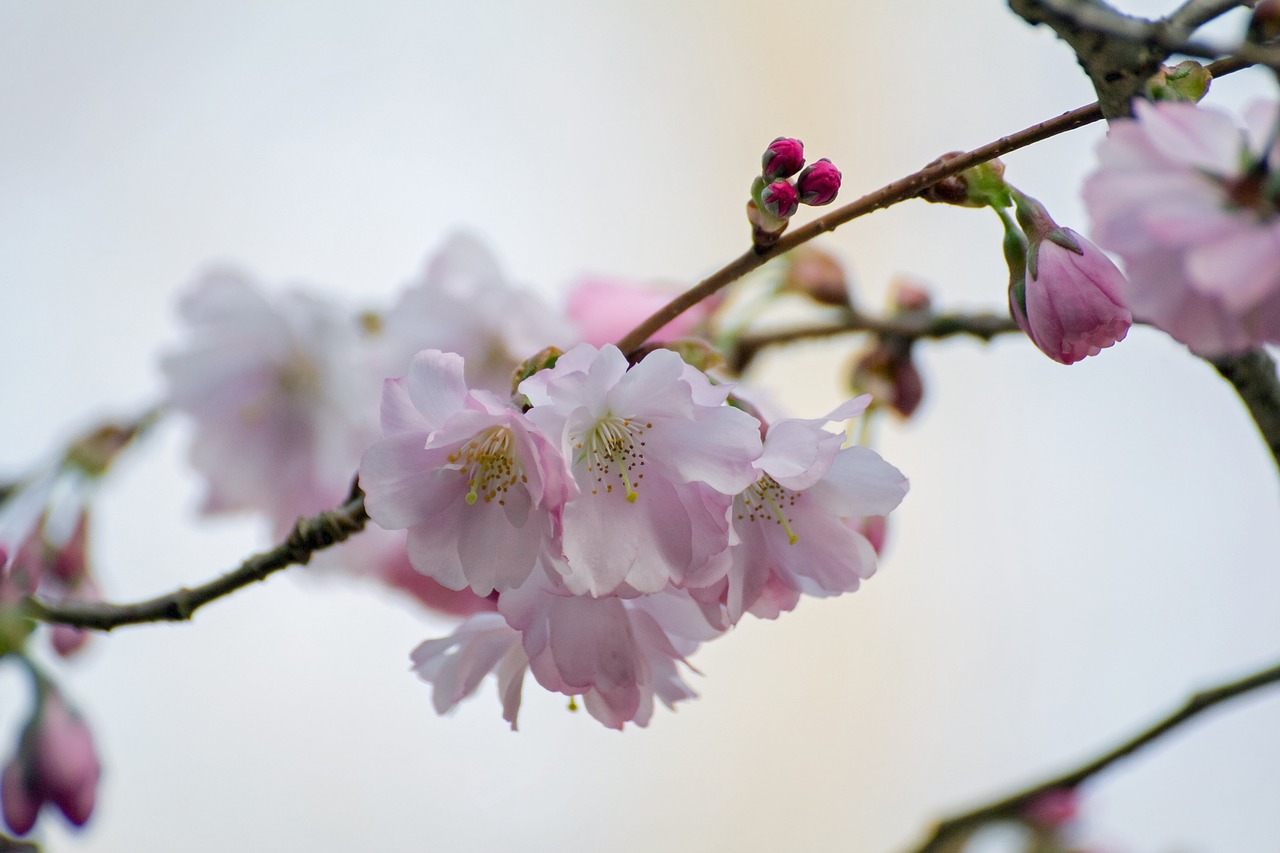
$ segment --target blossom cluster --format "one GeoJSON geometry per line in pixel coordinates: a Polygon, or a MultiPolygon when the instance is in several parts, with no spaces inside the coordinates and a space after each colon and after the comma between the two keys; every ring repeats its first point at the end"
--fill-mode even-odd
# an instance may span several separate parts
{"type": "Polygon", "coordinates": [[[424,642],[413,654],[415,671],[434,685],[436,708],[446,710],[474,691],[486,673],[496,673],[507,719],[515,726],[521,681],[528,670],[546,689],[582,698],[589,713],[611,727],[648,722],[655,699],[669,705],[693,694],[676,667],[696,646],[725,632],[748,613],[771,618],[794,607],[802,594],[829,596],[853,590],[875,570],[875,551],[857,526],[865,516],[884,516],[900,502],[908,484],[898,471],[865,446],[842,447],[843,437],[822,427],[860,414],[869,400],[859,397],[818,420],[781,419],[766,428],[756,417],[730,404],[730,386],[716,385],[673,352],[657,349],[631,367],[617,347],[580,344],[518,386],[527,408],[465,385],[463,358],[434,349],[417,354],[406,377],[387,381],[382,402],[383,438],[366,452],[359,474],[370,516],[385,529],[407,529],[409,558],[415,568],[446,587],[494,597],[496,611],[474,615],[449,638],[424,642]]]}
{"type": "MultiPolygon", "coordinates": [[[[433,684],[437,709],[450,709],[493,672],[513,726],[527,673],[549,690],[580,698],[588,711],[611,727],[648,722],[655,700],[669,705],[694,695],[677,666],[700,644],[726,632],[747,613],[770,618],[794,607],[801,595],[830,596],[855,589],[875,568],[875,551],[860,529],[898,504],[907,488],[902,474],[865,447],[842,447],[844,437],[823,427],[859,414],[867,400],[853,401],[819,420],[779,420],[767,427],[732,396],[733,385],[715,383],[672,351],[657,348],[633,365],[616,347],[591,345],[652,312],[656,297],[594,281],[572,293],[567,320],[506,280],[478,241],[457,236],[429,262],[426,273],[384,311],[359,313],[301,290],[271,297],[242,275],[219,271],[206,276],[181,303],[191,337],[164,360],[170,404],[193,417],[192,462],[207,480],[206,512],[250,509],[266,515],[279,536],[297,519],[340,504],[356,470],[374,526],[318,559],[403,590],[437,611],[467,618],[450,637],[426,642],[413,653],[414,672],[433,684]],[[513,370],[539,349],[556,354],[529,375],[513,390],[513,370]]],[[[664,331],[669,337],[690,334],[705,316],[699,312],[664,331]]]]}

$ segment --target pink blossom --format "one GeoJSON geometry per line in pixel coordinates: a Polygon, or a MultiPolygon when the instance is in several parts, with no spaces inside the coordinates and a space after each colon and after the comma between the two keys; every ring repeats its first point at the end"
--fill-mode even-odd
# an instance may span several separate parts
{"type": "Polygon", "coordinates": [[[204,512],[253,509],[271,518],[277,535],[287,531],[297,518],[335,507],[349,490],[355,464],[364,448],[376,438],[377,385],[353,367],[361,361],[360,334],[356,321],[337,305],[300,291],[269,297],[245,277],[220,270],[204,277],[179,305],[190,331],[187,342],[162,360],[170,404],[192,417],[195,431],[191,452],[192,464],[208,481],[204,512]]]}
{"type": "MultiPolygon", "coordinates": [[[[666,305],[677,294],[653,288],[628,285],[608,279],[585,279],[570,289],[567,301],[567,313],[577,330],[578,339],[598,348],[618,341],[644,320],[666,305]]],[[[709,316],[715,305],[715,301],[704,301],[667,324],[651,337],[658,341],[670,341],[693,335],[709,316]]]]}
{"type": "Polygon", "coordinates": [[[728,510],[734,496],[756,478],[751,464],[760,452],[759,424],[752,416],[724,404],[729,388],[712,384],[670,351],[656,350],[631,369],[617,347],[594,348],[583,343],[561,356],[556,365],[525,380],[519,387],[533,405],[527,417],[559,442],[581,493],[564,507],[563,560],[554,563],[573,593],[603,596],[625,588],[634,593],[656,592],[671,584],[712,583],[725,567],[722,557],[730,542],[728,510]]]}
{"type": "Polygon", "coordinates": [[[761,456],[754,464],[759,478],[735,499],[731,517],[740,542],[731,549],[732,564],[720,592],[729,624],[735,623],[748,611],[769,619],[795,606],[800,595],[830,596],[852,591],[875,571],[876,553],[872,545],[857,528],[864,516],[884,516],[899,504],[909,487],[902,474],[873,451],[861,446],[841,447],[843,436],[825,431],[824,424],[856,416],[864,410],[871,398],[864,396],[848,402],[821,419],[784,419],[768,427],[761,456]]]}
{"type": "Polygon", "coordinates": [[[465,359],[468,385],[504,396],[511,394],[511,373],[524,358],[550,345],[568,346],[574,339],[569,325],[532,291],[511,285],[491,251],[477,238],[464,232],[449,236],[427,262],[422,274],[404,289],[391,308],[379,317],[379,328],[373,338],[371,362],[378,379],[405,375],[411,356],[427,347],[457,353],[465,359]]]}
{"type": "Polygon", "coordinates": [[[671,709],[677,702],[696,697],[677,667],[703,642],[719,634],[708,624],[697,604],[683,591],[668,587],[658,593],[631,598],[574,596],[543,574],[536,574],[526,585],[499,596],[499,609],[513,628],[519,630],[532,673],[544,688],[571,696],[582,696],[587,711],[610,728],[621,729],[627,721],[644,727],[650,720],[657,699],[671,709]]]}
{"type": "Polygon", "coordinates": [[[360,480],[370,517],[384,529],[408,529],[407,553],[415,568],[453,590],[469,586],[479,596],[518,585],[526,579],[544,548],[559,553],[554,541],[559,533],[561,509],[574,491],[573,482],[557,447],[517,410],[487,392],[467,390],[462,357],[428,349],[413,358],[407,378],[385,382],[382,410],[383,438],[368,449],[360,466],[360,480]]]}
{"type": "Polygon", "coordinates": [[[34,826],[40,808],[45,802],[54,805],[76,826],[84,825],[92,813],[100,770],[91,733],[79,716],[69,708],[59,692],[47,684],[42,687],[43,692],[36,717],[29,722],[22,736],[18,753],[4,769],[0,779],[0,793],[5,821],[11,830],[21,835],[27,833],[34,826]]]}
{"type": "Polygon", "coordinates": [[[508,625],[501,615],[491,612],[472,615],[450,635],[444,638],[424,641],[411,653],[412,669],[419,678],[433,685],[432,700],[438,714],[448,713],[460,702],[473,694],[486,675],[495,673],[503,709],[503,717],[515,731],[522,698],[523,680],[530,664],[521,643],[521,634],[508,625]]]}
{"type": "Polygon", "coordinates": [[[1257,105],[1247,112],[1245,130],[1223,111],[1185,103],[1135,103],[1135,119],[1115,121],[1098,149],[1099,167],[1086,181],[1084,195],[1098,244],[1122,257],[1129,282],[1121,294],[1137,318],[1158,326],[1199,354],[1212,356],[1241,351],[1263,343],[1280,343],[1280,221],[1265,149],[1275,118],[1275,105],[1257,105]]]}

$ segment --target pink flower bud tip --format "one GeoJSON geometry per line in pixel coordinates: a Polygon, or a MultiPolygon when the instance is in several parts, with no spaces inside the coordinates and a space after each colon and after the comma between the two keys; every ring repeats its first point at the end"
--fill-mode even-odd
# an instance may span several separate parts
{"type": "Polygon", "coordinates": [[[797,139],[778,136],[767,148],[762,157],[762,176],[769,181],[791,177],[805,165],[803,143],[797,139]]]}
{"type": "Polygon", "coordinates": [[[1023,809],[1023,817],[1032,824],[1047,828],[1058,828],[1076,818],[1079,813],[1079,798],[1075,789],[1060,788],[1047,791],[1029,802],[1023,809]]]}
{"type": "Polygon", "coordinates": [[[831,203],[837,196],[841,183],[842,176],[840,171],[830,160],[823,158],[803,170],[797,179],[797,185],[800,201],[806,205],[819,206],[831,203]]]}
{"type": "Polygon", "coordinates": [[[1125,286],[1123,274],[1101,250],[1072,230],[1063,228],[1053,232],[1034,248],[1028,264],[1025,315],[1015,311],[1015,319],[1036,345],[1049,357],[1063,364],[1073,364],[1125,338],[1132,322],[1132,315],[1119,296],[1125,286]]]}
{"type": "Polygon", "coordinates": [[[761,193],[761,198],[764,210],[772,216],[782,219],[788,218],[794,214],[798,208],[799,201],[796,188],[789,182],[785,180],[776,180],[764,188],[761,193]]]}

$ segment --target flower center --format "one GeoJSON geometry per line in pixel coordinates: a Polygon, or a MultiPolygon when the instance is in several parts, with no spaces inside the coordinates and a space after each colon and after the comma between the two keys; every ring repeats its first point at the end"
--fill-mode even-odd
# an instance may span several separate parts
{"type": "Polygon", "coordinates": [[[606,481],[616,477],[622,484],[628,502],[635,502],[638,496],[637,488],[645,473],[635,470],[645,465],[643,436],[653,423],[642,424],[629,419],[608,415],[598,421],[575,442],[579,463],[586,461],[588,475],[594,476],[595,484],[592,488],[592,494],[598,494],[600,486],[608,494],[613,492],[614,484],[606,481]]]}
{"type": "Polygon", "coordinates": [[[794,544],[799,540],[791,525],[791,520],[785,511],[795,505],[797,493],[783,487],[767,473],[739,496],[743,505],[737,515],[737,519],[753,522],[767,523],[771,519],[785,531],[789,544],[794,544]]]}
{"type": "Polygon", "coordinates": [[[469,490],[465,498],[467,505],[473,505],[481,498],[487,503],[497,498],[499,505],[505,505],[505,494],[511,486],[528,481],[520,463],[514,454],[512,434],[509,428],[504,426],[492,426],[478,432],[463,445],[448,456],[448,460],[467,478],[469,490]]]}

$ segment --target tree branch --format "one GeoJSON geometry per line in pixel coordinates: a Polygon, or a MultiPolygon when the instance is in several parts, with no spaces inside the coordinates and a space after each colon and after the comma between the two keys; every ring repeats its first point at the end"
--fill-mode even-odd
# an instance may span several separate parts
{"type": "Polygon", "coordinates": [[[1280,468],[1280,378],[1275,361],[1263,350],[1258,349],[1238,355],[1207,359],[1221,375],[1231,383],[1246,406],[1272,454],[1278,468],[1280,468]]]}
{"type": "Polygon", "coordinates": [[[962,335],[972,336],[988,342],[997,335],[1021,331],[1016,323],[1006,314],[985,313],[975,314],[928,314],[922,317],[909,314],[886,318],[873,317],[853,311],[840,322],[820,324],[743,337],[727,360],[735,372],[741,372],[763,349],[800,340],[866,332],[888,337],[895,337],[912,341],[922,339],[941,339],[962,335]]]}
{"type": "Polygon", "coordinates": [[[363,529],[368,520],[362,491],[356,486],[347,501],[336,509],[298,520],[288,537],[277,547],[246,559],[237,569],[198,587],[182,588],[168,594],[132,604],[114,604],[103,602],[47,601],[29,596],[22,604],[25,615],[36,620],[104,631],[126,625],[166,621],[187,621],[202,606],[294,564],[306,564],[315,552],[343,541],[363,529]]]}
{"type": "MultiPolygon", "coordinates": [[[[772,246],[763,250],[749,250],[674,299],[645,320],[618,342],[618,348],[629,356],[657,331],[694,305],[771,260],[822,234],[862,216],[915,197],[929,187],[968,168],[1052,137],[1098,121],[1103,117],[1099,103],[1093,103],[1037,124],[970,151],[923,168],[839,208],[832,210],[804,226],[784,235],[772,246]]],[[[1214,77],[1226,76],[1253,64],[1236,58],[1228,58],[1210,64],[1207,68],[1214,77]]]]}
{"type": "Polygon", "coordinates": [[[1214,706],[1280,681],[1280,663],[1254,674],[1194,694],[1177,710],[1112,749],[1072,770],[990,804],[945,820],[936,826],[930,836],[921,846],[912,849],[912,853],[941,853],[948,843],[992,821],[1018,818],[1031,802],[1051,791],[1075,788],[1088,779],[1153,742],[1214,706]]]}
{"type": "Polygon", "coordinates": [[[1251,8],[1254,4],[1253,0],[1187,0],[1165,19],[1171,26],[1191,32],[1227,12],[1240,7],[1251,8]]]}

